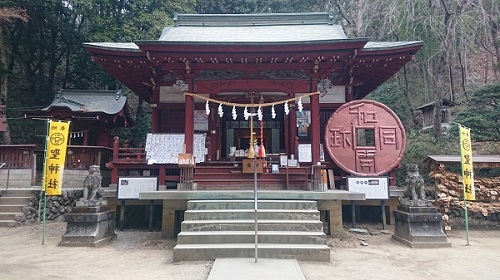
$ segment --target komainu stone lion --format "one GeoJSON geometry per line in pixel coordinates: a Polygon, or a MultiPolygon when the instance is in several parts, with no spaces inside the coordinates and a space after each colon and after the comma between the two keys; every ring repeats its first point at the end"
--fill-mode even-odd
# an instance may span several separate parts
{"type": "Polygon", "coordinates": [[[82,200],[85,201],[92,200],[96,200],[98,199],[98,195],[103,195],[100,193],[101,187],[102,177],[100,171],[100,167],[97,165],[91,165],[89,168],[89,173],[84,180],[83,196],[82,200]]]}
{"type": "Polygon", "coordinates": [[[406,188],[404,196],[412,200],[426,200],[424,187],[425,186],[423,178],[419,173],[419,168],[417,164],[408,164],[407,167],[406,188]]]}

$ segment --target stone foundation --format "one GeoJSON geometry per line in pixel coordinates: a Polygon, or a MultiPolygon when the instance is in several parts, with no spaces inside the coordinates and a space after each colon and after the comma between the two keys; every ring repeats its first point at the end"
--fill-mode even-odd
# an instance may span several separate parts
{"type": "Polygon", "coordinates": [[[108,244],[117,238],[114,229],[114,225],[115,211],[111,209],[108,205],[104,206],[88,207],[74,207],[73,212],[65,215],[67,226],[66,233],[62,236],[62,240],[59,244],[59,246],[83,247],[97,247],[108,244]]]}
{"type": "Polygon", "coordinates": [[[410,247],[417,248],[451,247],[451,243],[447,242],[447,236],[445,235],[441,224],[442,220],[442,216],[431,203],[424,201],[408,201],[402,200],[402,202],[394,212],[395,222],[395,226],[393,238],[394,239],[410,247]]]}

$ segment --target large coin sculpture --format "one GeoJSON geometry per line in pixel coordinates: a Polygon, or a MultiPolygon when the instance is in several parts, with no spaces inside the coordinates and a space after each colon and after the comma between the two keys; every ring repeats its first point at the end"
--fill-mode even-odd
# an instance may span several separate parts
{"type": "Polygon", "coordinates": [[[329,119],[325,129],[325,137],[326,149],[330,156],[339,167],[352,175],[368,176],[373,175],[381,175],[387,173],[397,166],[403,156],[405,148],[406,136],[404,128],[401,122],[395,113],[388,107],[378,102],[370,100],[357,100],[345,104],[335,111],[329,119]]]}

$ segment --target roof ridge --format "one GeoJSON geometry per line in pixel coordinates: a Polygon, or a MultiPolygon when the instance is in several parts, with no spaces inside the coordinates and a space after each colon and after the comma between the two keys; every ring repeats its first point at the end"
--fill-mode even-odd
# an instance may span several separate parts
{"type": "Polygon", "coordinates": [[[216,26],[220,27],[225,26],[254,26],[299,25],[324,24],[333,25],[333,17],[331,13],[323,12],[316,12],[314,13],[272,13],[250,14],[175,14],[174,19],[174,26],[216,26]]]}

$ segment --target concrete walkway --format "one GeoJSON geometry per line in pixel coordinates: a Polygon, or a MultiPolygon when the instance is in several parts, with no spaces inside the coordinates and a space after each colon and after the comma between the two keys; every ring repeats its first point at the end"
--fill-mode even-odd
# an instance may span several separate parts
{"type": "Polygon", "coordinates": [[[259,259],[256,264],[254,258],[217,258],[214,263],[207,280],[226,280],[230,279],[247,280],[305,280],[303,273],[296,259],[259,259]]]}

